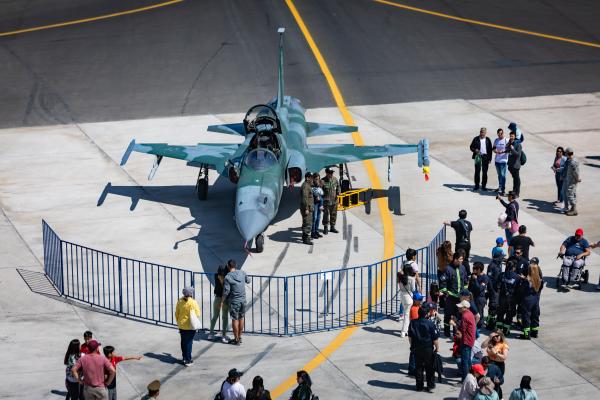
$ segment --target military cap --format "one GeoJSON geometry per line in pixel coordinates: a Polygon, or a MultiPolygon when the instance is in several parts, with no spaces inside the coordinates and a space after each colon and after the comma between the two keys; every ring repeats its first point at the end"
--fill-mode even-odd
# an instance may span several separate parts
{"type": "Polygon", "coordinates": [[[161,385],[159,380],[155,380],[150,383],[149,383],[147,387],[148,391],[155,392],[160,390],[160,387],[161,385]]]}

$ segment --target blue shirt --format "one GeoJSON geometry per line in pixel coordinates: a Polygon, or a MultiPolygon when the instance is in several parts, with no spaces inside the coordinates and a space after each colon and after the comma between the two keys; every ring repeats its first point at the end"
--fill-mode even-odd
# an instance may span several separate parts
{"type": "Polygon", "coordinates": [[[505,258],[506,254],[503,248],[504,247],[497,246],[492,249],[492,259],[498,258],[500,254],[504,256],[505,258]]]}
{"type": "Polygon", "coordinates": [[[566,249],[565,255],[570,256],[577,256],[585,252],[586,249],[591,248],[589,243],[583,236],[579,241],[573,236],[568,237],[563,243],[566,249]]]}

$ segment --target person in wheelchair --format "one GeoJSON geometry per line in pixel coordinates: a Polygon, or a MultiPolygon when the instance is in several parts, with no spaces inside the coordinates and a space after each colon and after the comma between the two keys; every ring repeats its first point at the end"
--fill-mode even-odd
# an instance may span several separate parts
{"type": "Polygon", "coordinates": [[[591,254],[591,247],[588,241],[583,236],[584,232],[580,227],[576,231],[574,236],[569,236],[561,245],[558,256],[564,260],[561,269],[559,277],[559,284],[561,288],[580,288],[580,280],[585,262],[585,258],[591,254]]]}

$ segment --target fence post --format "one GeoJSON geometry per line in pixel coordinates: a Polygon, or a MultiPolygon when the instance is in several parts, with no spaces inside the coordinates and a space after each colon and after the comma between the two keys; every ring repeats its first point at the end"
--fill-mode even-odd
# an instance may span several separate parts
{"type": "Polygon", "coordinates": [[[60,296],[64,295],[65,290],[64,292],[65,280],[64,273],[63,252],[63,241],[59,238],[59,255],[60,269],[61,279],[60,296]]]}
{"type": "Polygon", "coordinates": [[[372,315],[371,311],[372,307],[372,288],[373,290],[372,281],[372,265],[368,265],[368,304],[367,321],[369,324],[372,320],[372,315]]]}
{"type": "Polygon", "coordinates": [[[118,256],[118,266],[119,280],[118,278],[119,286],[119,313],[123,314],[123,303],[122,292],[123,294],[122,285],[122,258],[118,256]]]}
{"type": "Polygon", "coordinates": [[[288,315],[289,317],[288,310],[288,277],[285,277],[284,280],[284,335],[288,335],[288,315]]]}

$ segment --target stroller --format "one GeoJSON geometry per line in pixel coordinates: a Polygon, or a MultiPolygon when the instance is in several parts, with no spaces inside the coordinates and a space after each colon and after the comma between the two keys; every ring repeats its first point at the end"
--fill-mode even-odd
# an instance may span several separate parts
{"type": "Polygon", "coordinates": [[[586,256],[581,259],[582,263],[576,263],[576,256],[568,256],[560,253],[557,258],[562,258],[562,263],[560,271],[557,277],[556,286],[558,291],[568,292],[571,289],[581,289],[582,285],[588,283],[589,275],[589,270],[585,269],[585,264],[586,256]]]}

